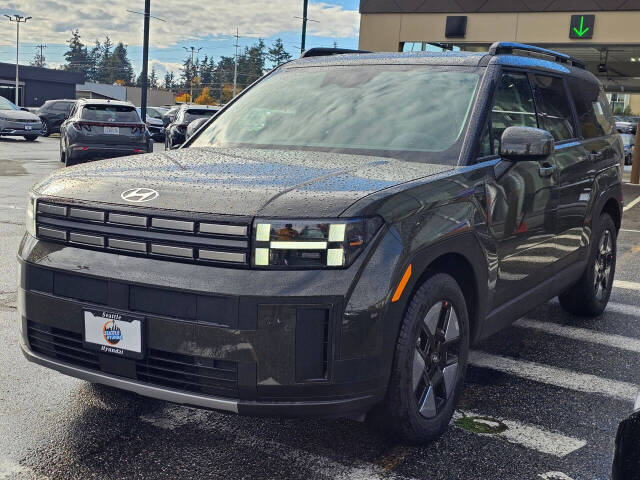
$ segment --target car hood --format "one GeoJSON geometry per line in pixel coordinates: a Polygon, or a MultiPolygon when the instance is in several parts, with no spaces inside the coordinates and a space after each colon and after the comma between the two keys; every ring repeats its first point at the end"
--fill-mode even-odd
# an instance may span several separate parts
{"type": "Polygon", "coordinates": [[[4,117],[9,119],[13,121],[23,121],[28,120],[30,121],[35,120],[39,120],[38,116],[32,113],[21,110],[0,110],[0,117],[4,117]]]}
{"type": "Polygon", "coordinates": [[[453,168],[449,166],[408,162],[382,157],[307,151],[208,148],[187,148],[166,152],[100,161],[58,170],[34,187],[36,194],[93,202],[234,215],[294,216],[298,217],[337,216],[357,200],[374,192],[416,179],[440,173],[453,168]],[[139,187],[154,189],[159,193],[155,199],[142,203],[129,203],[122,198],[123,191],[139,187]]]}

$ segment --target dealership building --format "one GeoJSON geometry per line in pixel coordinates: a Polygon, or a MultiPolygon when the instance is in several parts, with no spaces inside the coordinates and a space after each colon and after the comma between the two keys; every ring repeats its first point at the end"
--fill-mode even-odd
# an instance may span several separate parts
{"type": "MultiPolygon", "coordinates": [[[[46,100],[64,98],[72,99],[76,97],[76,84],[83,83],[83,75],[79,73],[32,66],[20,65],[18,89],[20,106],[29,107],[36,107],[42,105],[46,100]]],[[[15,102],[15,87],[16,69],[15,64],[0,63],[0,96],[15,102]]]]}
{"type": "Polygon", "coordinates": [[[364,50],[379,51],[463,50],[474,51],[486,50],[495,41],[520,42],[557,50],[578,58],[585,62],[589,71],[597,75],[609,94],[615,111],[630,110],[640,116],[640,0],[360,0],[361,21],[359,47],[364,50]]]}

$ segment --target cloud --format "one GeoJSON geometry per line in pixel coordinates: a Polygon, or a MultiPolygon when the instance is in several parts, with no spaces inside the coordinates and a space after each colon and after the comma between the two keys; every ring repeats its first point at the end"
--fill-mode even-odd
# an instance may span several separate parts
{"type": "MultiPolygon", "coordinates": [[[[298,0],[235,0],[231,2],[210,2],[199,0],[182,0],[178,9],[176,3],[155,1],[152,5],[152,15],[162,18],[164,22],[152,18],[151,29],[151,43],[153,47],[168,47],[181,42],[232,34],[238,28],[241,35],[255,37],[268,37],[283,32],[299,31],[301,20],[293,17],[301,17],[302,3],[298,0]]],[[[110,0],[108,10],[101,1],[89,0],[74,0],[72,9],[67,2],[52,0],[22,0],[19,4],[21,13],[34,17],[21,31],[21,37],[26,42],[45,42],[62,44],[69,38],[71,29],[78,28],[85,43],[91,44],[95,38],[102,38],[107,34],[114,40],[130,45],[140,45],[142,41],[142,17],[126,10],[142,11],[144,7],[143,0],[110,0]]],[[[308,23],[308,34],[338,39],[358,36],[359,14],[356,10],[347,10],[340,6],[327,3],[312,3],[309,7],[309,17],[318,21],[308,23]]],[[[11,42],[10,29],[1,29],[0,34],[0,44],[11,42]]],[[[10,6],[0,8],[0,14],[11,13],[10,6]]]]}
{"type": "Polygon", "coordinates": [[[178,75],[183,64],[176,62],[163,62],[159,60],[155,59],[149,59],[149,73],[152,68],[155,69],[157,77],[161,80],[167,72],[172,72],[176,75],[178,75]]]}

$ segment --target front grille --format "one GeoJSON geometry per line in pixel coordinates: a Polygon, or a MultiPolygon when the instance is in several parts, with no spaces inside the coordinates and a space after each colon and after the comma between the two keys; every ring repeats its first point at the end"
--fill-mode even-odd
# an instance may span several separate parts
{"type": "MultiPolygon", "coordinates": [[[[151,349],[145,359],[135,361],[136,379],[150,384],[208,395],[218,395],[232,397],[238,397],[237,380],[237,362],[186,355],[151,349]]],[[[27,326],[27,334],[30,347],[36,353],[74,365],[96,371],[101,371],[98,352],[84,349],[82,335],[78,333],[51,327],[28,321],[27,326]]]]}
{"type": "Polygon", "coordinates": [[[126,210],[106,209],[102,207],[70,205],[38,201],[36,218],[37,236],[46,240],[68,244],[78,247],[116,252],[120,254],[153,257],[181,261],[242,267],[248,267],[250,219],[228,220],[201,214],[193,214],[153,211],[146,209],[126,210]]]}

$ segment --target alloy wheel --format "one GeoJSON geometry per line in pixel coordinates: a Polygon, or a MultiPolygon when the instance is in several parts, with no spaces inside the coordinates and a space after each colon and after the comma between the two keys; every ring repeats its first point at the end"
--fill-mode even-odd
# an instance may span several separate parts
{"type": "Polygon", "coordinates": [[[606,229],[601,237],[594,265],[594,290],[596,298],[600,300],[604,298],[608,290],[610,290],[612,285],[611,268],[614,261],[612,231],[606,229]]]}
{"type": "Polygon", "coordinates": [[[419,331],[414,352],[412,377],[414,394],[419,413],[425,418],[434,418],[439,414],[455,391],[459,360],[459,348],[461,336],[460,327],[456,310],[450,301],[442,300],[430,308],[419,326],[419,331]]]}

